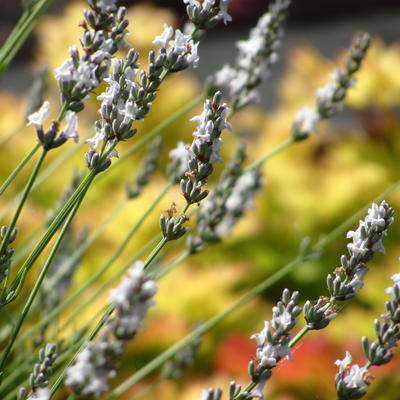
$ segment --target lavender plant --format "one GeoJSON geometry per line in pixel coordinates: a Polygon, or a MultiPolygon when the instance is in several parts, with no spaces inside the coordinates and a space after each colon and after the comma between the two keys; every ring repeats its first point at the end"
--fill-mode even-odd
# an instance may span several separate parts
{"type": "MultiPolygon", "coordinates": [[[[208,80],[204,93],[137,141],[141,123],[148,115],[164,82],[170,75],[198,65],[201,60],[200,32],[231,21],[228,8],[231,0],[184,0],[189,23],[183,31],[164,24],[164,30],[152,41],[157,49],[149,52],[145,69],[140,67],[141,55],[126,42],[128,22],[125,7],[119,7],[116,0],[89,0],[82,24],[81,51],[74,45],[69,50],[69,56],[55,72],[61,99],[58,115],[54,121],[48,120],[51,105],[44,97],[44,79],[40,80],[30,104],[26,122],[36,130],[37,144],[0,188],[2,194],[38,149],[42,151],[19,198],[11,221],[1,229],[0,258],[1,307],[10,312],[9,323],[2,327],[1,336],[7,340],[0,359],[0,398],[48,400],[61,393],[63,382],[70,394],[69,399],[98,398],[108,392],[106,399],[116,399],[151,372],[164,365],[161,379],[179,379],[181,370],[192,362],[201,337],[229,315],[263,292],[304,262],[319,257],[323,249],[354,222],[355,216],[312,247],[303,241],[294,260],[272,276],[266,278],[220,313],[195,327],[191,333],[110,391],[110,380],[116,376],[120,360],[129,342],[141,331],[157,290],[156,282],[188,257],[207,250],[207,245],[223,242],[248,209],[255,208],[254,199],[265,184],[262,167],[265,162],[292,144],[307,139],[320,120],[330,118],[340,110],[370,45],[368,34],[356,36],[342,69],[334,71],[328,84],[317,92],[315,108],[304,108],[296,116],[289,139],[273,150],[246,166],[247,157],[244,144],[240,144],[213,185],[211,177],[218,163],[224,163],[221,153],[223,131],[234,129],[229,120],[232,115],[258,99],[258,87],[268,77],[272,64],[276,63],[290,0],[275,0],[251,31],[249,39],[237,42],[238,55],[234,66],[226,65],[208,80]],[[83,112],[88,95],[100,86],[98,118],[93,124],[95,134],[82,141],[90,146],[83,158],[89,171],[83,176],[74,176],[72,183],[48,218],[43,235],[18,270],[10,245],[17,242],[17,223],[32,190],[50,175],[45,171],[40,172],[49,151],[64,145],[69,138],[78,143],[78,113],[83,112]],[[197,123],[190,145],[180,141],[169,154],[171,161],[167,169],[169,182],[131,227],[125,238],[105,262],[75,292],[67,293],[85,252],[127,201],[143,195],[144,188],[152,181],[162,155],[161,138],[157,137],[165,127],[202,101],[203,111],[189,121],[197,123]],[[134,181],[126,185],[126,199],[88,238],[86,232],[77,235],[73,222],[86,195],[96,181],[150,141],[149,148],[134,181]],[[115,270],[111,268],[151,213],[175,184],[179,184],[182,197],[176,199],[159,219],[160,233],[126,263],[115,270]],[[58,332],[68,332],[69,325],[97,298],[123,275],[118,286],[111,290],[109,302],[72,336],[63,339],[63,352],[59,355],[55,344],[51,343],[39,351],[39,361],[34,363],[23,355],[24,345],[58,341],[58,332]],[[51,248],[31,289],[26,284],[26,277],[51,241],[51,248]],[[184,251],[171,262],[163,248],[171,240],[184,251]],[[106,272],[110,275],[97,290],[81,300],[80,296],[106,272]],[[60,325],[56,320],[78,298],[81,302],[60,325]],[[24,331],[26,321],[39,307],[43,316],[24,331]],[[132,139],[134,144],[117,160],[123,142],[132,139]],[[116,52],[123,48],[129,49],[121,59],[116,52]],[[162,267],[153,269],[156,260],[162,267]]],[[[286,289],[260,332],[251,336],[257,343],[255,358],[248,365],[250,382],[244,389],[233,380],[229,386],[229,399],[236,400],[262,398],[265,385],[282,359],[292,359],[291,349],[308,331],[326,328],[339,310],[338,304],[352,298],[362,286],[368,263],[377,251],[383,252],[382,240],[393,221],[394,210],[383,200],[379,205],[374,203],[355,231],[348,232],[348,255],[341,256],[341,264],[327,279],[329,297],[321,297],[315,302],[307,301],[301,309],[299,291],[286,289]],[[296,335],[292,333],[303,310],[306,324],[296,335]]],[[[361,339],[368,362],[364,367],[352,366],[350,354],[337,363],[336,389],[340,400],[362,398],[369,382],[368,368],[390,362],[399,338],[399,317],[400,287],[395,274],[395,283],[387,292],[393,297],[386,305],[387,313],[375,325],[378,340],[361,339]]],[[[202,392],[201,400],[221,400],[222,389],[210,389],[202,392]]],[[[28,4],[27,9],[37,16],[50,0],[38,0],[28,4]]],[[[77,146],[69,153],[66,149],[51,169],[56,172],[66,158],[81,147],[77,146]]],[[[21,21],[21,27],[30,28],[29,18],[26,14],[21,21]]],[[[0,71],[5,66],[0,50],[0,71]]]]}

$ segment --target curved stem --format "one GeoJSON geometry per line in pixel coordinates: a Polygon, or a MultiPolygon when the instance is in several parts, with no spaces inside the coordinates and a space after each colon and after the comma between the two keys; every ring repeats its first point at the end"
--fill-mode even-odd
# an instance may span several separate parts
{"type": "Polygon", "coordinates": [[[0,380],[4,369],[6,362],[18,335],[23,323],[26,318],[31,307],[38,293],[42,283],[48,270],[69,227],[83,199],[85,192],[84,191],[78,201],[77,201],[65,222],[63,227],[48,257],[44,266],[41,271],[39,276],[26,302],[19,318],[16,324],[12,335],[0,361],[0,380]]]}
{"type": "Polygon", "coordinates": [[[2,254],[7,246],[8,242],[13,230],[15,227],[20,214],[29,194],[33,184],[36,178],[42,164],[47,153],[47,151],[43,150],[32,172],[26,185],[20,202],[8,227],[7,226],[7,231],[5,236],[2,241],[0,248],[0,254],[2,254]]]}
{"type": "Polygon", "coordinates": [[[33,156],[39,149],[41,147],[40,144],[36,144],[32,150],[30,152],[18,165],[12,172],[8,177],[5,182],[1,185],[0,190],[0,194],[1,196],[4,192],[16,177],[23,168],[33,156]]]}
{"type": "Polygon", "coordinates": [[[47,230],[20,269],[10,288],[6,301],[7,304],[14,300],[21,290],[27,273],[49,242],[72,209],[81,196],[89,187],[95,177],[95,171],[91,171],[81,183],[53,220],[47,230]]]}
{"type": "Polygon", "coordinates": [[[96,273],[77,290],[69,297],[53,310],[20,339],[23,340],[39,330],[39,329],[48,324],[64,310],[64,309],[81,296],[84,291],[101,277],[114,263],[122,253],[131,239],[141,226],[143,223],[170,189],[173,184],[169,183],[165,187],[137,222],[133,226],[123,241],[110,258],[96,273]]]}

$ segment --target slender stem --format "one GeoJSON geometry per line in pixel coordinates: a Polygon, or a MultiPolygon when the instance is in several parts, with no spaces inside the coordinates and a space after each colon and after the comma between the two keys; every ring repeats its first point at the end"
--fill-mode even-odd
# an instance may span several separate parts
{"type": "Polygon", "coordinates": [[[28,252],[31,248],[37,236],[43,228],[40,226],[34,230],[29,236],[25,238],[23,242],[20,243],[17,250],[14,254],[12,258],[12,261],[11,268],[19,263],[22,259],[28,252]]]}
{"type": "MultiPolygon", "coordinates": [[[[80,316],[82,311],[102,294],[107,287],[109,287],[119,279],[132,265],[136,261],[142,257],[145,252],[155,244],[158,240],[158,235],[145,246],[133,257],[118,270],[117,273],[112,276],[108,279],[92,294],[86,299],[82,302],[74,309],[74,313],[66,320],[60,328],[60,331],[63,331],[74,320],[79,316],[80,316]]],[[[30,336],[27,333],[23,339],[30,336]]]]}
{"type": "Polygon", "coordinates": [[[81,183],[53,220],[49,227],[37,245],[30,254],[20,269],[16,277],[11,285],[11,287],[6,303],[13,301],[20,291],[24,282],[25,276],[46,246],[70,212],[80,197],[89,187],[95,177],[95,171],[91,171],[81,183]]]}
{"type": "MultiPolygon", "coordinates": [[[[243,390],[241,393],[248,392],[246,393],[251,393],[251,391],[255,388],[257,384],[254,382],[250,382],[243,390]]],[[[239,397],[240,393],[238,395],[234,397],[234,399],[239,397]]]]}
{"type": "Polygon", "coordinates": [[[69,103],[65,101],[64,101],[61,106],[59,113],[56,119],[57,122],[60,122],[64,119],[69,106],[69,103]]]}
{"type": "Polygon", "coordinates": [[[59,375],[51,389],[51,393],[50,398],[51,398],[60,386],[64,378],[66,372],[69,366],[72,365],[79,353],[86,347],[88,343],[94,339],[97,334],[104,325],[109,317],[112,313],[114,309],[113,305],[109,305],[106,310],[104,316],[100,320],[96,326],[89,335],[87,339],[82,343],[75,355],[67,364],[61,374],[59,375]]]}
{"type": "MultiPolygon", "coordinates": [[[[32,191],[42,184],[49,176],[63,166],[68,158],[69,158],[79,150],[84,144],[84,139],[83,141],[75,145],[64,151],[56,158],[40,173],[33,186],[32,191]]],[[[4,219],[7,214],[9,213],[13,206],[22,197],[22,193],[18,193],[13,199],[8,206],[3,209],[0,215],[0,221],[4,219]]]]}
{"type": "Polygon", "coordinates": [[[12,172],[8,177],[5,182],[1,185],[0,190],[0,195],[2,195],[7,188],[12,182],[23,168],[33,156],[39,149],[41,147],[40,144],[36,144],[30,152],[18,165],[12,172]]]}
{"type": "MultiPolygon", "coordinates": [[[[0,248],[0,254],[3,254],[9,243],[9,240],[15,227],[23,207],[27,199],[31,189],[46,155],[47,151],[43,150],[38,160],[37,161],[25,187],[22,197],[16,210],[13,217],[11,222],[7,228],[6,233],[1,243],[0,248]]],[[[1,296],[1,301],[4,302],[7,292],[8,274],[1,296]]]]}
{"type": "Polygon", "coordinates": [[[149,267],[151,263],[155,258],[167,242],[168,241],[166,238],[162,238],[155,248],[153,250],[145,261],[144,263],[144,267],[143,268],[145,269],[149,267]]]}
{"type": "Polygon", "coordinates": [[[298,332],[294,338],[290,341],[289,346],[290,347],[292,348],[293,347],[303,338],[305,334],[309,332],[311,329],[306,325],[298,332]]]}
{"type": "Polygon", "coordinates": [[[247,167],[245,171],[248,171],[262,166],[262,164],[282,151],[288,147],[292,144],[295,143],[292,137],[289,138],[276,147],[270,152],[266,154],[254,162],[249,166],[247,167]]]}
{"type": "Polygon", "coordinates": [[[22,340],[36,332],[42,327],[45,326],[54,319],[57,315],[74,301],[81,296],[86,289],[95,282],[109,269],[122,253],[131,239],[141,226],[143,223],[170,189],[173,184],[169,183],[165,187],[141,217],[135,224],[129,232],[124,240],[105,264],[83,285],[68,298],[53,310],[37,324],[26,334],[20,339],[22,340]]]}
{"type": "Polygon", "coordinates": [[[13,30],[0,50],[0,75],[5,71],[15,55],[21,47],[36,25],[39,19],[46,11],[55,0],[42,0],[44,1],[39,1],[30,9],[23,13],[19,21],[13,30]]]}
{"type": "Polygon", "coordinates": [[[84,191],[78,201],[77,201],[65,222],[63,227],[48,257],[44,266],[41,271],[39,276],[35,283],[34,287],[30,293],[19,318],[14,328],[14,330],[10,340],[3,354],[2,358],[0,362],[0,373],[2,376],[5,364],[15,342],[23,323],[26,318],[31,307],[37,295],[47,272],[50,267],[52,262],[65,235],[83,199],[85,192],[84,191]]]}

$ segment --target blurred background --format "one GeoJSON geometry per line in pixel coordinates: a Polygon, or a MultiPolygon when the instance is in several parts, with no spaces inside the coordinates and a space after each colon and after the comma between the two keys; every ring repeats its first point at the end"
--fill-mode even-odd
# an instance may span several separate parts
{"type": "MultiPolygon", "coordinates": [[[[220,312],[248,289],[278,270],[295,257],[302,238],[307,237],[314,243],[399,179],[400,129],[399,109],[400,89],[399,2],[386,0],[338,0],[331,2],[296,0],[291,8],[279,61],[261,90],[262,102],[241,112],[233,118],[234,133],[225,133],[223,158],[228,161],[240,140],[248,143],[249,163],[271,150],[289,136],[291,123],[300,107],[313,104],[316,89],[324,85],[333,69],[338,65],[355,32],[368,31],[373,37],[373,45],[357,79],[356,88],[349,92],[344,112],[330,121],[321,124],[317,135],[288,149],[269,161],[264,168],[266,184],[254,207],[226,240],[189,259],[161,281],[156,307],[151,311],[144,330],[130,346],[115,382],[127,376],[186,334],[193,325],[220,312]]],[[[346,250],[346,240],[343,236],[328,246],[319,260],[305,263],[262,296],[231,316],[205,336],[194,364],[186,370],[178,381],[161,382],[156,373],[130,391],[124,398],[197,399],[202,388],[220,386],[225,389],[232,379],[247,384],[247,362],[254,357],[255,345],[249,336],[260,330],[284,287],[300,290],[303,301],[326,295],[325,276],[339,265],[339,256],[346,250]]],[[[312,399],[331,399],[334,395],[335,360],[344,357],[345,349],[353,352],[356,361],[363,361],[359,339],[363,335],[373,338],[373,320],[384,312],[385,288],[391,284],[390,276],[399,271],[400,223],[394,222],[385,241],[386,253],[373,259],[364,289],[326,330],[309,334],[294,350],[294,361],[281,363],[266,387],[267,396],[277,400],[312,399]]],[[[0,138],[10,133],[22,119],[27,94],[35,71],[47,64],[52,72],[67,57],[68,47],[78,41],[84,1],[57,1],[52,10],[44,17],[11,66],[0,78],[0,138]]],[[[200,93],[205,78],[225,63],[235,60],[235,41],[246,38],[251,27],[268,7],[268,1],[233,0],[230,11],[234,22],[227,26],[222,25],[207,33],[199,46],[200,64],[197,70],[177,74],[166,82],[146,121],[140,125],[138,135],[149,130],[200,93]]],[[[83,258],[74,280],[76,288],[106,261],[165,183],[167,156],[178,140],[190,141],[193,125],[187,119],[200,112],[200,108],[183,117],[163,132],[163,153],[160,170],[140,198],[130,201],[83,258]]],[[[127,38],[145,59],[155,36],[162,32],[164,23],[182,26],[185,20],[181,1],[127,1],[131,35],[127,38]]],[[[89,193],[74,226],[76,232],[86,225],[92,233],[125,196],[124,184],[135,177],[143,152],[110,174],[89,193]]],[[[16,247],[44,220],[70,182],[74,167],[84,171],[84,147],[33,193],[21,219],[16,247]]],[[[0,166],[2,182],[36,142],[33,128],[25,128],[12,139],[2,144],[0,166]]],[[[369,389],[367,399],[399,399],[400,361],[396,356],[391,365],[370,370],[376,378],[369,389]]],[[[158,215],[174,201],[181,205],[180,193],[176,190],[170,193],[141,229],[117,263],[121,265],[144,246],[158,230],[158,215]]],[[[21,12],[18,2],[7,2],[0,4],[0,42],[5,39],[21,12]]],[[[94,95],[80,119],[80,132],[83,137],[90,131],[98,105],[94,95]]],[[[22,174],[0,199],[0,209],[5,210],[10,200],[23,186],[27,176],[22,174]]],[[[56,84],[51,73],[49,97],[55,114],[58,97],[56,84]]],[[[89,318],[108,301],[105,293],[80,319],[89,318]]],[[[167,263],[182,252],[182,245],[169,250],[161,262],[167,263]]],[[[400,194],[396,192],[387,200],[399,214],[400,194]]],[[[47,162],[54,160],[74,144],[52,151],[47,162]]],[[[120,152],[130,147],[125,142],[120,152]]]]}

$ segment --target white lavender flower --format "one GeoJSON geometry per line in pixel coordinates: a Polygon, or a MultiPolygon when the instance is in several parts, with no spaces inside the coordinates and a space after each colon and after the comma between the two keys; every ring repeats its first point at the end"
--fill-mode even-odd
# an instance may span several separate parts
{"type": "Polygon", "coordinates": [[[174,34],[174,29],[170,26],[166,24],[164,24],[164,30],[161,35],[156,36],[154,40],[153,39],[153,44],[160,46],[162,48],[166,48],[169,41],[173,36],[174,34]]]}
{"type": "Polygon", "coordinates": [[[223,172],[211,195],[207,198],[197,213],[197,228],[200,239],[207,243],[212,243],[220,241],[221,237],[229,233],[232,228],[243,215],[245,211],[253,206],[253,199],[262,187],[262,177],[259,169],[252,169],[248,171],[243,170],[242,165],[246,158],[245,149],[244,145],[240,145],[230,162],[223,172]]]}
{"type": "Polygon", "coordinates": [[[28,390],[26,387],[22,387],[19,392],[18,400],[50,400],[50,392],[48,388],[49,382],[52,375],[52,367],[57,357],[57,346],[52,343],[48,343],[45,348],[40,349],[39,354],[39,362],[35,363],[32,374],[30,374],[29,381],[31,392],[29,396],[27,396],[28,390]]]}
{"type": "Polygon", "coordinates": [[[90,10],[84,10],[85,23],[81,25],[85,28],[81,40],[83,53],[81,56],[76,45],[71,46],[69,51],[70,57],[62,63],[62,65],[55,70],[55,76],[59,84],[63,100],[68,110],[77,112],[82,110],[84,107],[83,101],[90,92],[99,85],[101,81],[107,77],[109,66],[109,61],[115,52],[126,43],[124,39],[127,33],[126,29],[129,22],[124,17],[127,10],[123,7],[117,8],[115,0],[89,0],[88,3],[90,10]]]}
{"type": "Polygon", "coordinates": [[[216,232],[221,236],[229,234],[232,228],[248,209],[252,207],[254,203],[254,199],[257,194],[262,188],[264,184],[262,178],[261,171],[258,169],[251,169],[251,170],[244,172],[237,180],[230,194],[225,203],[226,212],[223,218],[216,228],[216,232]]]}
{"type": "Polygon", "coordinates": [[[304,306],[304,314],[308,329],[318,330],[325,328],[336,315],[336,303],[339,301],[345,301],[355,296],[357,290],[361,289],[364,285],[363,281],[364,277],[368,270],[366,263],[372,259],[376,251],[384,251],[382,243],[382,239],[387,233],[387,229],[393,221],[393,209],[384,201],[379,205],[373,203],[369,209],[365,219],[360,222],[357,230],[347,232],[347,238],[352,238],[352,242],[347,245],[350,256],[342,255],[340,259],[341,267],[335,269],[334,273],[327,276],[327,285],[330,297],[320,297],[317,302],[312,303],[308,300],[304,306]]]}
{"type": "Polygon", "coordinates": [[[188,169],[188,165],[190,158],[190,146],[181,141],[179,141],[177,145],[174,149],[169,152],[169,156],[171,161],[168,165],[168,173],[172,181],[178,183],[183,177],[184,179],[185,174],[188,169]]]}
{"type": "Polygon", "coordinates": [[[272,374],[271,369],[275,367],[281,359],[286,358],[291,361],[292,356],[289,344],[292,337],[290,331],[296,324],[298,315],[301,313],[301,308],[297,305],[299,300],[299,292],[290,293],[289,289],[285,289],[282,294],[282,298],[273,309],[273,313],[271,321],[264,321],[264,327],[260,333],[252,335],[251,338],[256,340],[257,345],[256,356],[256,366],[253,360],[249,364],[249,373],[253,383],[257,384],[255,391],[251,394],[255,397],[263,398],[263,390],[266,383],[272,374]]]}
{"type": "Polygon", "coordinates": [[[235,109],[241,108],[252,102],[257,101],[259,97],[257,87],[268,77],[271,66],[277,62],[278,58],[276,50],[280,43],[280,39],[283,31],[282,27],[290,1],[288,0],[277,0],[269,6],[269,12],[263,15],[259,20],[256,26],[250,32],[250,37],[246,40],[242,40],[237,43],[238,53],[237,59],[234,66],[224,65],[214,76],[210,78],[210,87],[213,89],[226,90],[231,98],[235,109]]]}
{"type": "Polygon", "coordinates": [[[85,396],[97,398],[109,389],[108,380],[114,377],[116,373],[114,363],[111,364],[106,356],[109,351],[109,343],[104,342],[97,344],[89,343],[78,355],[74,364],[67,369],[65,380],[65,384],[71,387],[75,393],[85,396]]]}
{"type": "Polygon", "coordinates": [[[76,142],[74,143],[78,143],[79,138],[78,129],[78,118],[76,113],[72,111],[67,111],[65,119],[66,121],[66,125],[64,129],[64,134],[67,138],[71,138],[76,142]]]}
{"type": "MultiPolygon", "coordinates": [[[[188,205],[198,203],[208,195],[208,191],[202,189],[213,170],[214,163],[222,161],[219,154],[222,141],[219,137],[224,129],[231,129],[231,125],[227,122],[228,110],[227,104],[221,104],[221,93],[217,92],[211,100],[207,99],[204,104],[202,113],[190,120],[197,123],[197,127],[193,135],[194,139],[188,150],[189,158],[185,175],[180,181],[181,191],[186,200],[188,205]]],[[[174,176],[177,176],[178,168],[177,164],[174,176]]]]}
{"type": "Polygon", "coordinates": [[[393,296],[395,292],[395,286],[399,286],[400,288],[400,273],[399,273],[392,275],[392,277],[391,278],[394,283],[394,285],[390,287],[388,287],[385,291],[386,293],[391,295],[393,296]]]}
{"type": "Polygon", "coordinates": [[[367,376],[368,372],[367,368],[354,364],[349,368],[352,361],[352,355],[347,351],[344,360],[336,360],[335,363],[339,368],[339,372],[336,374],[335,381],[339,400],[344,400],[359,399],[365,395],[368,384],[368,378],[367,376]]]}
{"type": "Polygon", "coordinates": [[[140,328],[148,309],[155,304],[152,299],[157,290],[154,280],[147,277],[144,271],[144,266],[143,262],[137,262],[122,279],[118,287],[112,290],[110,294],[110,301],[114,308],[114,315],[108,319],[107,324],[100,333],[100,339],[98,343],[90,342],[79,354],[74,365],[68,368],[65,383],[71,387],[76,395],[98,397],[109,389],[108,380],[116,375],[118,357],[123,353],[128,340],[132,339],[140,328]]]}
{"type": "Polygon", "coordinates": [[[200,43],[194,41],[191,35],[184,35],[179,29],[173,30],[173,28],[165,24],[163,33],[155,38],[152,44],[158,45],[165,50],[168,62],[168,68],[173,72],[185,69],[190,66],[196,68],[199,60],[198,51],[198,44],[200,43]]]}
{"type": "Polygon", "coordinates": [[[319,122],[320,118],[319,114],[315,108],[305,107],[299,111],[296,115],[294,124],[296,125],[296,130],[298,130],[299,134],[308,134],[312,132],[316,134],[317,126],[318,121],[319,122]]]}
{"type": "Polygon", "coordinates": [[[47,388],[40,388],[35,392],[31,394],[28,398],[28,400],[50,400],[51,394],[50,395],[50,390],[47,388]]]}
{"type": "Polygon", "coordinates": [[[383,200],[380,205],[373,203],[369,209],[367,215],[363,221],[360,221],[358,228],[354,231],[349,231],[346,238],[351,238],[352,242],[347,245],[348,250],[350,257],[342,255],[341,260],[342,267],[335,270],[334,276],[329,274],[327,278],[328,288],[332,298],[339,301],[347,300],[355,295],[356,290],[362,288],[363,284],[363,278],[367,270],[366,264],[372,259],[376,251],[384,252],[384,248],[382,244],[383,237],[386,236],[388,227],[393,221],[394,210],[383,200]]]}
{"type": "Polygon", "coordinates": [[[370,364],[377,366],[389,363],[395,354],[395,350],[398,346],[398,342],[400,341],[400,275],[399,273],[392,276],[394,284],[384,291],[391,296],[391,299],[385,302],[386,313],[381,315],[382,323],[379,319],[375,319],[374,326],[377,339],[371,342],[365,337],[362,338],[362,344],[364,352],[370,364]]]}
{"type": "Polygon", "coordinates": [[[207,29],[212,27],[216,25],[218,21],[222,20],[225,24],[231,21],[232,19],[228,12],[228,7],[231,1],[232,0],[205,0],[202,2],[195,0],[183,0],[186,5],[187,3],[187,13],[191,21],[197,29],[207,29]]]}
{"type": "Polygon", "coordinates": [[[49,113],[50,104],[48,101],[44,101],[42,105],[38,111],[28,116],[28,126],[32,126],[33,124],[37,130],[42,129],[43,129],[43,123],[44,121],[47,117],[49,113]]]}
{"type": "Polygon", "coordinates": [[[348,89],[354,86],[355,82],[354,74],[359,70],[361,63],[365,57],[370,44],[370,38],[368,34],[364,34],[356,37],[352,44],[345,62],[344,71],[336,69],[330,74],[330,81],[323,87],[317,90],[316,95],[316,108],[305,107],[298,113],[292,126],[292,134],[294,140],[299,141],[306,139],[311,132],[316,132],[316,124],[321,120],[331,117],[343,108],[343,101],[347,93],[348,89]]]}

